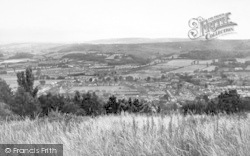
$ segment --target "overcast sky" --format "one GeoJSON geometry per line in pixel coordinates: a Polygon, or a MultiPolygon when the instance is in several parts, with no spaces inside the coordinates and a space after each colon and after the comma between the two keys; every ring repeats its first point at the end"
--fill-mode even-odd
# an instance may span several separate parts
{"type": "Polygon", "coordinates": [[[111,38],[126,38],[135,37],[158,38],[187,38],[187,33],[189,29],[188,24],[189,19],[200,16],[204,18],[209,18],[222,13],[232,12],[231,20],[239,25],[236,28],[236,34],[227,35],[223,38],[242,39],[250,39],[250,0],[0,0],[0,42],[25,42],[29,41],[36,42],[82,42],[91,40],[111,38]]]}

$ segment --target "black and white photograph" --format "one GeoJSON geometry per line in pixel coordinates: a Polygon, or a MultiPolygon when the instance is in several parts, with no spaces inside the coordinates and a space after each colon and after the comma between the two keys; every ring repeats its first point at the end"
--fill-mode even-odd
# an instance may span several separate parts
{"type": "Polygon", "coordinates": [[[250,156],[250,12],[250,1],[245,0],[100,0],[0,0],[0,156],[250,156]]]}

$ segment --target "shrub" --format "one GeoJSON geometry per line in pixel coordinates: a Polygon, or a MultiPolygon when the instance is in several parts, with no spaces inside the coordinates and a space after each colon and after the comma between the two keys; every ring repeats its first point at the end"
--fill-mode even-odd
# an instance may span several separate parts
{"type": "Polygon", "coordinates": [[[149,114],[156,113],[160,113],[160,107],[155,104],[152,102],[141,101],[142,104],[143,102],[143,106],[141,111],[139,112],[142,113],[149,114]]]}
{"type": "Polygon", "coordinates": [[[9,116],[13,115],[13,112],[11,111],[9,106],[4,103],[0,103],[0,118],[4,118],[4,119],[9,116]]]}
{"type": "Polygon", "coordinates": [[[245,97],[247,98],[243,98],[241,103],[239,105],[239,110],[241,111],[245,111],[249,112],[250,110],[250,97],[245,97]]]}
{"type": "Polygon", "coordinates": [[[51,111],[55,111],[57,110],[62,111],[62,110],[64,106],[65,104],[66,106],[66,101],[64,97],[59,95],[53,95],[50,93],[46,94],[48,95],[41,95],[38,99],[40,103],[42,111],[42,115],[49,115],[47,114],[51,111]]]}
{"type": "Polygon", "coordinates": [[[63,107],[61,111],[63,112],[61,113],[72,114],[79,115],[83,116],[86,115],[85,109],[84,111],[80,106],[75,104],[71,102],[70,103],[66,103],[63,107]]]}
{"type": "Polygon", "coordinates": [[[159,104],[160,113],[164,114],[168,114],[173,111],[177,111],[179,108],[178,103],[174,102],[164,102],[163,104],[163,102],[159,104]]]}
{"type": "Polygon", "coordinates": [[[221,93],[218,97],[218,107],[219,111],[223,111],[229,114],[231,113],[235,113],[241,110],[238,109],[240,109],[239,106],[240,106],[242,102],[240,98],[240,96],[237,92],[237,90],[230,90],[229,92],[225,91],[227,92],[221,93]]]}
{"type": "Polygon", "coordinates": [[[29,92],[26,92],[24,88],[20,87],[19,87],[15,95],[14,101],[10,104],[10,107],[13,112],[21,116],[28,116],[32,118],[33,118],[38,114],[39,114],[41,110],[40,105],[40,104],[37,98],[32,96],[29,92]]]}
{"type": "Polygon", "coordinates": [[[120,113],[122,108],[125,108],[123,109],[127,110],[127,104],[125,100],[124,99],[123,103],[120,102],[122,101],[117,102],[117,100],[115,96],[114,95],[110,97],[109,98],[109,99],[105,105],[104,104],[104,109],[105,109],[107,114],[111,114],[111,113],[115,114],[120,113]],[[122,105],[120,104],[124,104],[122,105]]]}
{"type": "Polygon", "coordinates": [[[186,114],[190,112],[196,114],[204,114],[202,113],[211,114],[225,113],[229,114],[241,112],[250,110],[249,101],[247,100],[242,100],[236,90],[231,90],[220,94],[217,98],[210,100],[206,98],[203,98],[198,100],[186,102],[181,108],[183,113],[186,114]]]}
{"type": "Polygon", "coordinates": [[[108,101],[104,106],[104,110],[105,109],[107,114],[120,114],[121,112],[138,113],[152,113],[155,109],[154,110],[153,105],[151,105],[145,101],[137,99],[132,100],[130,97],[128,100],[124,99],[120,99],[117,101],[116,97],[114,95],[110,97],[108,101]]]}
{"type": "Polygon", "coordinates": [[[77,90],[76,92],[73,101],[73,102],[86,112],[86,115],[90,115],[94,116],[99,115],[104,113],[103,104],[102,102],[95,93],[89,93],[83,94],[81,95],[77,90]]]}
{"type": "Polygon", "coordinates": [[[198,114],[202,114],[206,112],[207,104],[200,101],[187,101],[182,107],[182,111],[185,115],[189,113],[198,114]]]}
{"type": "Polygon", "coordinates": [[[10,87],[8,86],[10,85],[7,85],[6,81],[5,81],[0,78],[0,102],[2,102],[8,104],[12,103],[14,95],[13,96],[13,92],[12,92],[10,87]]]}

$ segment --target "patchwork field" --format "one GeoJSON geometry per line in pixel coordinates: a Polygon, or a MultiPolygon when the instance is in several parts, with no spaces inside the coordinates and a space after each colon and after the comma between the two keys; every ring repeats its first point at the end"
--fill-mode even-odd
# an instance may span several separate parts
{"type": "Polygon", "coordinates": [[[10,59],[12,60],[8,60],[0,61],[0,64],[11,63],[9,64],[13,63],[17,63],[24,62],[32,61],[32,59],[10,59]]]}
{"type": "Polygon", "coordinates": [[[179,59],[177,60],[172,60],[164,64],[164,65],[168,66],[177,67],[182,67],[191,65],[191,64],[194,60],[183,59],[179,59]]]}
{"type": "Polygon", "coordinates": [[[245,61],[250,61],[250,57],[245,57],[247,58],[237,58],[237,61],[243,63],[247,62],[245,61]]]}
{"type": "Polygon", "coordinates": [[[191,64],[194,60],[179,59],[177,60],[170,60],[169,62],[157,64],[149,67],[147,68],[151,71],[153,71],[157,70],[166,72],[170,72],[183,67],[191,65],[191,64]]]}
{"type": "MultiPolygon", "coordinates": [[[[13,75],[14,76],[8,75],[0,75],[0,78],[6,81],[6,82],[11,88],[16,89],[18,85],[17,84],[17,77],[13,75]]],[[[46,84],[51,84],[57,82],[62,80],[46,80],[46,84]]],[[[39,81],[35,81],[34,86],[36,86],[40,84],[40,83],[39,81]]]]}
{"type": "Polygon", "coordinates": [[[192,68],[196,68],[197,69],[196,67],[198,67],[198,69],[205,67],[202,65],[207,65],[208,63],[209,65],[214,61],[212,60],[199,60],[199,65],[201,65],[200,67],[196,66],[197,65],[192,65],[192,63],[196,60],[186,59],[179,59],[175,60],[170,60],[170,61],[166,63],[162,63],[155,65],[149,68],[153,69],[157,69],[161,70],[170,71],[178,69],[182,67],[192,66],[192,67],[187,69],[189,72],[190,68],[192,71],[192,68]]]}
{"type": "Polygon", "coordinates": [[[248,78],[249,80],[250,76],[250,72],[248,71],[244,71],[246,72],[225,72],[228,73],[235,74],[240,77],[248,78]]]}
{"type": "Polygon", "coordinates": [[[205,70],[209,72],[214,71],[216,67],[217,66],[212,66],[214,65],[207,67],[202,70],[205,70]]]}
{"type": "Polygon", "coordinates": [[[201,70],[207,68],[207,66],[205,65],[190,65],[192,66],[188,66],[181,68],[180,68],[176,70],[171,71],[171,72],[178,73],[190,72],[194,72],[196,70],[201,70]]]}
{"type": "Polygon", "coordinates": [[[172,60],[166,63],[162,63],[155,65],[149,68],[152,70],[159,70],[167,72],[194,72],[196,70],[204,70],[211,71],[215,69],[215,66],[211,66],[207,67],[207,63],[209,65],[214,61],[212,60],[199,60],[199,64],[191,64],[195,61],[197,61],[198,60],[184,59],[179,59],[175,60],[172,60]]]}
{"type": "Polygon", "coordinates": [[[185,117],[180,115],[160,116],[125,115],[119,116],[101,116],[96,118],[84,117],[67,117],[62,115],[41,119],[18,121],[2,121],[0,125],[0,142],[10,144],[14,143],[21,144],[42,144],[55,143],[63,144],[63,152],[65,156],[122,156],[128,155],[141,156],[215,156],[249,156],[250,150],[250,121],[249,116],[245,118],[241,118],[237,116],[187,116],[185,117]]]}
{"type": "Polygon", "coordinates": [[[86,54],[86,52],[84,51],[70,51],[72,52],[58,53],[59,52],[50,53],[46,54],[47,57],[51,57],[55,59],[60,59],[65,55],[69,54],[78,53],[86,54]]]}
{"type": "Polygon", "coordinates": [[[138,71],[134,73],[131,72],[131,74],[123,75],[123,77],[131,76],[135,78],[139,78],[144,79],[148,77],[160,77],[161,75],[161,71],[157,70],[151,70],[153,69],[149,70],[151,69],[147,70],[138,71]]]}
{"type": "Polygon", "coordinates": [[[72,92],[76,91],[76,90],[80,92],[96,91],[100,91],[109,92],[119,91],[130,90],[130,88],[125,86],[82,86],[84,87],[78,86],[80,87],[76,86],[78,87],[73,87],[69,90],[72,92]]]}

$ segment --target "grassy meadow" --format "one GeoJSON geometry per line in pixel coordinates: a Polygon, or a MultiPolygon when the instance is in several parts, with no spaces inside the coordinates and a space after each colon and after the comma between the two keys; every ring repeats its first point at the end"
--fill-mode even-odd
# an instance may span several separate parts
{"type": "Polygon", "coordinates": [[[102,116],[94,118],[88,117],[80,117],[60,115],[59,114],[45,118],[40,118],[33,120],[27,118],[23,120],[1,121],[0,128],[0,143],[37,144],[58,143],[64,145],[64,155],[67,156],[153,156],[250,156],[250,120],[249,115],[243,118],[236,115],[227,116],[227,115],[212,116],[200,115],[189,115],[185,117],[178,114],[174,114],[166,116],[152,116],[125,114],[118,116],[113,115],[109,116],[102,116]]]}

